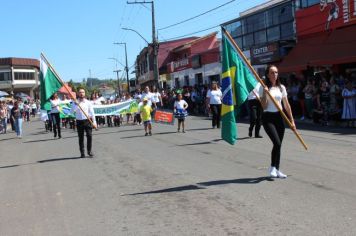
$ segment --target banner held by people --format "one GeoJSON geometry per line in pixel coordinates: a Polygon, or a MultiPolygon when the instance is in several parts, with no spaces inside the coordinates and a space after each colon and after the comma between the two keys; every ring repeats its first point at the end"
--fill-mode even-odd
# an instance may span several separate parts
{"type": "Polygon", "coordinates": [[[257,80],[255,79],[253,74],[235,49],[233,45],[223,31],[222,36],[222,93],[223,93],[221,114],[222,116],[222,128],[221,132],[223,140],[233,145],[236,141],[238,137],[237,132],[235,113],[235,109],[245,102],[250,92],[254,89],[257,84],[257,80]]]}

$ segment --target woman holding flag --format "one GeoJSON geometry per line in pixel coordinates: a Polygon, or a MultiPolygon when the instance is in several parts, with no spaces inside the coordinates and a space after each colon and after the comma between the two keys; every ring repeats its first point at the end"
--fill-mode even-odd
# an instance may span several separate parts
{"type": "Polygon", "coordinates": [[[282,108],[282,102],[285,109],[292,125],[292,128],[295,129],[295,125],[290,105],[288,101],[287,94],[285,86],[281,84],[280,80],[278,77],[278,71],[277,67],[273,65],[268,65],[265,72],[266,82],[266,87],[261,86],[259,90],[259,94],[261,98],[261,104],[264,110],[263,115],[263,126],[267,134],[273,143],[273,147],[271,155],[271,166],[269,170],[269,176],[274,177],[284,178],[288,177],[279,170],[280,164],[281,147],[284,135],[285,129],[284,122],[282,117],[278,109],[274,104],[271,99],[267,94],[269,92],[274,99],[276,100],[278,105],[282,108]]]}

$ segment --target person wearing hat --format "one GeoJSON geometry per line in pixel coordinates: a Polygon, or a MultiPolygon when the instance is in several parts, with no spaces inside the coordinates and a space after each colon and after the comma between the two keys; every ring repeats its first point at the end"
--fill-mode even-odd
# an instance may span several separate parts
{"type": "Polygon", "coordinates": [[[151,114],[153,111],[152,107],[148,104],[148,98],[143,98],[143,104],[141,108],[140,109],[141,116],[144,124],[145,134],[145,136],[152,135],[152,129],[151,118],[151,114]]]}

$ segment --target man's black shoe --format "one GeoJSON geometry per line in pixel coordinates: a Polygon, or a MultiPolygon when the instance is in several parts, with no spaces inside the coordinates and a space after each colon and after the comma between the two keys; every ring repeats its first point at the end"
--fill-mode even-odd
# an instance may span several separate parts
{"type": "Polygon", "coordinates": [[[85,154],[81,154],[80,158],[85,158],[85,154]]]}
{"type": "Polygon", "coordinates": [[[264,137],[260,135],[256,135],[255,138],[262,138],[264,137]]]}
{"type": "Polygon", "coordinates": [[[94,157],[94,155],[91,151],[89,152],[88,153],[89,157],[92,157],[90,158],[94,157]]]}
{"type": "Polygon", "coordinates": [[[249,130],[248,136],[251,137],[252,137],[252,130],[249,130]]]}

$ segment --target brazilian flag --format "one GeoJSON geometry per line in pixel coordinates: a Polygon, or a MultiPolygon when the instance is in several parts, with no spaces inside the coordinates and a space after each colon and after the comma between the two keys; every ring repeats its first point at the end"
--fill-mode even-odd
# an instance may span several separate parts
{"type": "Polygon", "coordinates": [[[238,137],[237,135],[237,131],[235,115],[235,109],[245,102],[249,94],[257,85],[257,81],[250,69],[233,44],[227,36],[227,32],[223,29],[222,38],[222,94],[223,94],[221,115],[222,117],[222,139],[233,145],[236,141],[238,137]]]}

